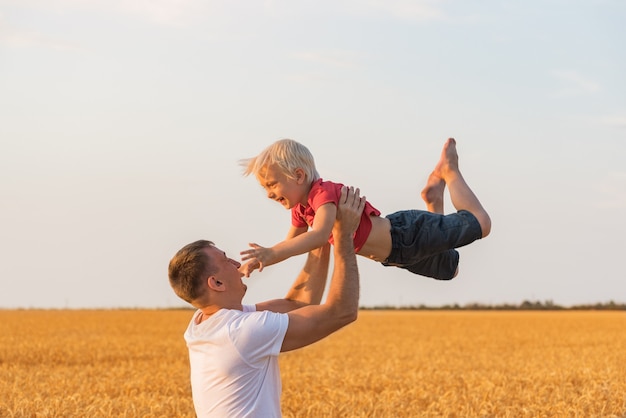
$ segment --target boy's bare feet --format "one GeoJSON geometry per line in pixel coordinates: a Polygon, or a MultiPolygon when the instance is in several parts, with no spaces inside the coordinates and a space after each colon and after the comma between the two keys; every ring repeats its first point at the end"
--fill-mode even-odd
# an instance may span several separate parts
{"type": "Polygon", "coordinates": [[[459,174],[458,165],[458,155],[456,149],[456,142],[454,138],[449,138],[444,145],[441,154],[440,159],[428,179],[426,186],[422,191],[421,195],[426,204],[428,211],[443,214],[443,195],[447,181],[451,180],[452,175],[459,174]]]}

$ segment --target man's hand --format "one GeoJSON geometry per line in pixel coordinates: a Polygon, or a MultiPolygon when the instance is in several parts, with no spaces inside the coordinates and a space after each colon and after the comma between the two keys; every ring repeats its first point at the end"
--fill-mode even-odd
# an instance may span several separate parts
{"type": "Polygon", "coordinates": [[[336,219],[333,229],[333,235],[344,233],[347,234],[351,234],[355,232],[360,222],[361,215],[365,207],[366,197],[360,197],[360,189],[351,187],[343,186],[341,192],[338,207],[336,219]]]}

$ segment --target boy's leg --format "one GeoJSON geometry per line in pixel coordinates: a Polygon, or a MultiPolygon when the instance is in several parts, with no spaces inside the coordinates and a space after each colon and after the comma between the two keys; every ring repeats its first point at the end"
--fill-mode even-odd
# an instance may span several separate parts
{"type": "MultiPolygon", "coordinates": [[[[448,280],[454,278],[458,273],[459,253],[455,250],[449,250],[427,258],[413,265],[402,267],[416,274],[441,280],[448,280]]],[[[422,198],[426,205],[427,211],[444,215],[444,193],[446,184],[439,174],[432,172],[429,177],[426,185],[421,193],[422,198]]]]}
{"type": "Polygon", "coordinates": [[[451,280],[458,275],[459,253],[455,250],[448,250],[423,259],[412,265],[398,266],[415,274],[440,280],[451,280]]]}
{"type": "Polygon", "coordinates": [[[387,215],[391,226],[392,250],[387,259],[381,264],[402,268],[423,276],[446,280],[456,277],[459,258],[459,254],[455,249],[471,243],[481,238],[482,233],[479,222],[472,214],[465,210],[447,215],[439,214],[421,210],[404,210],[387,215]]]}
{"type": "Polygon", "coordinates": [[[456,148],[456,142],[453,138],[449,138],[444,145],[440,159],[432,173],[430,175],[426,186],[422,192],[422,197],[426,203],[428,210],[435,213],[443,214],[443,191],[447,185],[452,203],[456,210],[466,210],[476,217],[481,227],[483,238],[489,235],[491,227],[491,221],[489,216],[476,196],[465,181],[459,169],[458,162],[458,154],[456,148]]]}
{"type": "MultiPolygon", "coordinates": [[[[452,202],[457,210],[466,210],[476,217],[481,227],[482,237],[488,236],[491,224],[489,216],[463,178],[458,166],[458,154],[456,150],[456,142],[453,138],[449,138],[444,145],[439,162],[429,177],[421,195],[426,205],[428,211],[433,213],[444,214],[444,193],[446,185],[448,184],[452,202]]],[[[414,273],[438,279],[451,279],[458,274],[459,253],[453,249],[448,251],[429,257],[411,266],[403,267],[414,273]],[[453,265],[454,273],[450,276],[450,270],[453,265]]]]}
{"type": "MultiPolygon", "coordinates": [[[[439,214],[444,218],[430,217],[423,218],[420,214],[421,221],[415,224],[416,229],[398,229],[408,233],[422,231],[419,235],[429,240],[445,230],[447,236],[436,241],[442,244],[457,241],[453,248],[459,247],[481,237],[485,237],[490,233],[491,223],[489,216],[473,192],[466,183],[458,167],[458,155],[456,149],[456,142],[453,138],[449,138],[444,145],[440,159],[430,176],[421,194],[429,212],[439,214]],[[474,228],[475,232],[472,239],[466,232],[465,228],[471,228],[471,222],[467,223],[462,218],[467,218],[468,214],[459,213],[447,216],[444,215],[444,202],[443,195],[447,185],[449,189],[452,202],[457,211],[470,212],[478,223],[474,228]],[[442,229],[438,226],[428,232],[422,232],[441,221],[447,223],[446,227],[442,229]],[[465,242],[464,237],[471,240],[465,242]],[[449,234],[457,233],[455,237],[449,234]],[[476,227],[480,225],[480,232],[476,227]]],[[[458,273],[459,253],[453,249],[442,248],[438,250],[430,244],[424,242],[417,246],[422,252],[427,248],[435,252],[411,264],[406,264],[406,260],[401,250],[394,250],[387,261],[382,265],[399,267],[420,275],[446,280],[455,277],[458,273]]],[[[420,211],[406,211],[386,216],[392,221],[392,230],[396,218],[406,216],[420,211]]],[[[400,241],[408,243],[413,242],[409,247],[414,248],[417,236],[403,237],[400,241]]],[[[400,221],[400,225],[407,225],[405,221],[400,221]]]]}

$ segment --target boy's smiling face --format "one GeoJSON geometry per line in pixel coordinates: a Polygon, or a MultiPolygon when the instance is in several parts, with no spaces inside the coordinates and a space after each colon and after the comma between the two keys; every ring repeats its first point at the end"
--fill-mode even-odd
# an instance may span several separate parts
{"type": "Polygon", "coordinates": [[[257,179],[266,192],[268,198],[274,200],[287,209],[291,209],[299,203],[306,205],[308,189],[308,183],[305,181],[306,177],[302,169],[296,169],[294,174],[295,178],[287,176],[277,165],[271,165],[264,168],[256,175],[257,179]]]}

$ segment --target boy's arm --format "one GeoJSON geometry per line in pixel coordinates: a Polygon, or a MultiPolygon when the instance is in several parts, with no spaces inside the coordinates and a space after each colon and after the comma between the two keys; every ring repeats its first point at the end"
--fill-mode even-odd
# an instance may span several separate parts
{"type": "Polygon", "coordinates": [[[288,233],[285,239],[288,240],[307,232],[308,228],[309,227],[297,227],[292,225],[288,232],[288,233]]]}
{"type": "MultiPolygon", "coordinates": [[[[258,269],[262,270],[262,266],[258,259],[254,258],[246,258],[247,260],[241,267],[239,270],[243,273],[245,277],[250,277],[253,271],[258,269]]],[[[297,227],[292,225],[288,232],[285,241],[295,237],[307,232],[308,227],[297,227]]],[[[265,248],[254,244],[256,249],[260,251],[265,248]]]]}
{"type": "Polygon", "coordinates": [[[283,313],[288,312],[306,305],[318,305],[321,301],[324,291],[328,274],[330,251],[330,244],[326,243],[325,245],[309,252],[306,263],[294,282],[284,299],[280,299],[272,300],[256,304],[256,311],[266,310],[283,313]]]}
{"type": "Polygon", "coordinates": [[[242,261],[254,259],[258,261],[259,272],[265,267],[282,261],[290,257],[308,252],[327,243],[332,231],[337,212],[336,206],[332,203],[328,203],[319,207],[316,213],[314,223],[311,229],[292,238],[284,240],[270,248],[260,246],[254,242],[249,244],[252,248],[241,252],[242,257],[242,261]]]}

